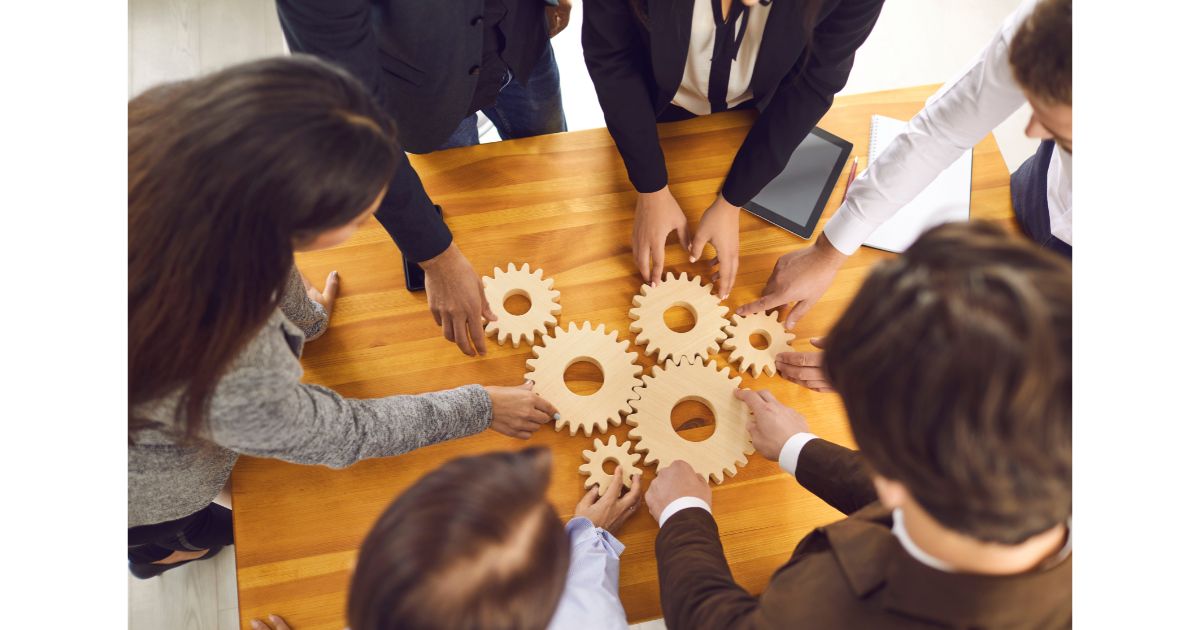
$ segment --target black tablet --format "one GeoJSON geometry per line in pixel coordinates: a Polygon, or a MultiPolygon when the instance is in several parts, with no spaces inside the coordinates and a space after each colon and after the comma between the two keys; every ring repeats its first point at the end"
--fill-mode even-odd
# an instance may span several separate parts
{"type": "Polygon", "coordinates": [[[745,209],[769,222],[806,239],[811,237],[853,147],[851,143],[819,128],[814,128],[796,149],[784,170],[745,205],[745,209]]]}

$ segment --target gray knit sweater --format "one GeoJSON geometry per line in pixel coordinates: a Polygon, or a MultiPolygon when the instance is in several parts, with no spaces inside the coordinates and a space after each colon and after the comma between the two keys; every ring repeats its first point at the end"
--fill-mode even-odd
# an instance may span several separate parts
{"type": "Polygon", "coordinates": [[[137,407],[138,414],[159,423],[137,435],[128,452],[128,527],[178,519],[203,509],[220,493],[240,453],[294,462],[343,468],[365,458],[392,456],[431,444],[481,432],[489,425],[492,412],[490,398],[479,384],[419,395],[399,395],[375,399],[348,399],[325,387],[300,383],[302,369],[298,360],[305,340],[324,332],[328,319],[322,307],[306,297],[297,272],[293,270],[280,306],[220,380],[212,398],[205,434],[192,443],[181,443],[181,429],[174,421],[179,393],[137,407]]]}

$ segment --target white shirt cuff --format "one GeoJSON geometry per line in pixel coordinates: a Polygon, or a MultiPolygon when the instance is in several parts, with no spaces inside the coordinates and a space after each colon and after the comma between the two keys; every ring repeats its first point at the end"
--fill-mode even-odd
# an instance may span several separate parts
{"type": "Polygon", "coordinates": [[[823,233],[838,251],[848,256],[854,254],[857,250],[870,236],[877,226],[856,217],[850,212],[846,204],[842,204],[825,226],[823,233]]]}
{"type": "Polygon", "coordinates": [[[795,477],[799,457],[802,450],[806,444],[817,436],[811,433],[806,433],[802,432],[794,435],[787,440],[781,449],[778,463],[782,469],[795,477]]]}
{"type": "Polygon", "coordinates": [[[685,496],[674,500],[664,508],[659,517],[659,526],[662,527],[672,515],[684,509],[695,507],[699,507],[711,513],[711,506],[706,502],[698,497],[690,496],[685,496]]]}

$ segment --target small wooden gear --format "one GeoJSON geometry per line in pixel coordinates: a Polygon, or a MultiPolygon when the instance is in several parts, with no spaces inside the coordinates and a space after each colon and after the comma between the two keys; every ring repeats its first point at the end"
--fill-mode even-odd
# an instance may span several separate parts
{"type": "Polygon", "coordinates": [[[591,323],[585,321],[582,328],[571,322],[567,331],[557,326],[552,337],[542,335],[541,346],[533,346],[534,358],[527,360],[527,378],[534,383],[533,390],[556,406],[560,414],[555,426],[556,431],[569,426],[570,436],[582,429],[585,436],[591,436],[594,429],[604,434],[610,424],[614,426],[621,423],[621,413],[632,411],[628,403],[634,396],[634,388],[640,385],[641,367],[634,352],[626,352],[630,342],[619,340],[616,331],[605,334],[603,323],[593,330],[591,323]],[[567,368],[578,361],[587,361],[600,369],[604,380],[599,390],[591,395],[577,395],[566,386],[564,375],[567,368]]]}
{"type": "Polygon", "coordinates": [[[552,289],[554,279],[542,277],[543,272],[540,268],[531,272],[529,264],[525,262],[519,269],[511,261],[504,272],[498,267],[494,268],[493,277],[482,277],[486,300],[498,317],[497,321],[487,323],[485,330],[487,334],[495,336],[501,345],[511,342],[514,348],[526,341],[533,345],[538,334],[544,335],[548,328],[556,325],[561,308],[558,302],[560,292],[552,289]],[[515,294],[526,297],[530,303],[529,310],[520,315],[509,313],[504,306],[504,302],[515,294]]]}
{"type": "Polygon", "coordinates": [[[736,475],[737,466],[747,465],[747,455],[754,452],[747,427],[750,417],[749,407],[734,397],[741,377],[730,377],[729,367],[718,370],[715,363],[688,359],[665,367],[655,366],[638,391],[641,397],[631,402],[634,412],[624,420],[630,427],[629,438],[638,440],[635,449],[645,454],[644,464],[656,463],[659,470],[677,460],[687,461],[698,474],[719,484],[728,476],[736,475]],[[684,401],[698,401],[711,408],[715,421],[714,433],[707,439],[699,442],[689,441],[678,434],[672,426],[671,413],[675,406],[684,401]]]}
{"type": "Polygon", "coordinates": [[[613,461],[620,465],[622,469],[622,482],[625,488],[631,487],[634,473],[640,471],[637,465],[642,454],[631,451],[632,443],[626,442],[618,444],[616,436],[610,436],[607,443],[603,443],[600,438],[594,438],[594,450],[587,450],[583,451],[584,464],[579,467],[580,473],[587,476],[584,486],[585,490],[594,485],[598,485],[600,496],[604,494],[615,476],[604,471],[603,467],[606,462],[613,461]]]}
{"type": "Polygon", "coordinates": [[[643,284],[639,295],[635,295],[629,314],[634,321],[630,324],[630,332],[637,333],[635,344],[646,345],[646,354],[656,356],[657,363],[664,364],[670,361],[696,357],[705,358],[719,351],[721,342],[726,336],[723,327],[729,323],[724,316],[728,310],[712,292],[712,287],[702,285],[699,277],[690,278],[683,272],[677,279],[674,274],[668,274],[666,280],[653,287],[643,284]],[[677,332],[668,327],[664,319],[665,312],[678,305],[690,311],[696,324],[686,332],[677,332]]]}
{"type": "Polygon", "coordinates": [[[762,373],[772,377],[776,372],[775,358],[779,353],[791,351],[790,343],[796,336],[786,330],[778,315],[768,314],[764,311],[747,316],[733,315],[731,324],[724,329],[730,335],[722,344],[724,348],[730,351],[730,363],[736,363],[740,372],[748,372],[755,377],[762,373]],[[767,347],[762,349],[755,348],[751,342],[752,336],[761,335],[766,339],[767,347]]]}

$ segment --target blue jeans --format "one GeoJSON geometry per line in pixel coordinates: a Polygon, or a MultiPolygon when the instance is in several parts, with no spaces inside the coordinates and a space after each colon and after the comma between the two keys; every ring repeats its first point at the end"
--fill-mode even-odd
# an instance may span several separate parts
{"type": "MultiPolygon", "coordinates": [[[[566,131],[558,69],[551,44],[547,44],[545,52],[533,69],[526,84],[515,81],[510,71],[509,79],[499,93],[495,104],[481,110],[494,124],[501,138],[505,140],[566,131]]],[[[464,119],[439,150],[479,144],[476,114],[472,113],[464,119]]]]}

